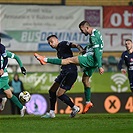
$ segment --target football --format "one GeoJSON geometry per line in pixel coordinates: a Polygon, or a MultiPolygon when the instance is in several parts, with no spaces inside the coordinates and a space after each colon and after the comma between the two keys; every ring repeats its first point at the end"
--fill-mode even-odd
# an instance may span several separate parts
{"type": "Polygon", "coordinates": [[[26,103],[30,101],[31,96],[29,92],[28,91],[24,91],[19,94],[19,99],[22,103],[26,103]]]}

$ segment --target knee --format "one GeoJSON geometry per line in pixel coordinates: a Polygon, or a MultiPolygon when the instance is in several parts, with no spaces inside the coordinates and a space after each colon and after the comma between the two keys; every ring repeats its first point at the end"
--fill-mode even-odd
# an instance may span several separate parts
{"type": "Polygon", "coordinates": [[[59,97],[65,93],[60,90],[59,90],[56,92],[56,96],[59,97]]]}
{"type": "Polygon", "coordinates": [[[61,96],[61,95],[60,91],[57,91],[56,94],[57,97],[61,96]]]}
{"type": "Polygon", "coordinates": [[[13,95],[11,91],[10,90],[6,90],[5,93],[8,99],[9,97],[9,99],[12,98],[13,95]]]}
{"type": "Polygon", "coordinates": [[[90,87],[90,85],[89,81],[82,79],[82,84],[83,82],[84,87],[90,87]]]}

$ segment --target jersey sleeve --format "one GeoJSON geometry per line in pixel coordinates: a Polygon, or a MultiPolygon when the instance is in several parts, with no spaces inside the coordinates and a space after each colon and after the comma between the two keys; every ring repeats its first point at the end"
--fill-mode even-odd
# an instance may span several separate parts
{"type": "Polygon", "coordinates": [[[118,63],[118,69],[121,70],[124,62],[124,53],[122,53],[120,60],[118,63]]]}
{"type": "Polygon", "coordinates": [[[96,61],[98,64],[98,68],[102,67],[102,59],[101,54],[99,50],[99,48],[94,48],[94,57],[96,61]]]}
{"type": "Polygon", "coordinates": [[[98,44],[98,38],[94,37],[90,38],[92,39],[92,43],[94,52],[94,57],[96,61],[98,64],[98,68],[102,67],[102,52],[101,52],[99,47],[101,47],[99,45],[101,44],[98,44]]]}
{"type": "Polygon", "coordinates": [[[7,57],[13,59],[15,59],[21,68],[22,66],[23,68],[23,64],[19,57],[20,56],[18,56],[15,54],[9,51],[7,53],[7,57]]]}

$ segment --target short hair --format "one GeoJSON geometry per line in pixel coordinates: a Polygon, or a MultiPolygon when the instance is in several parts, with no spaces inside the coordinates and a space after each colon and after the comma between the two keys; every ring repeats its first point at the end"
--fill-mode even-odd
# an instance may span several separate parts
{"type": "Polygon", "coordinates": [[[90,26],[89,22],[85,20],[83,21],[79,24],[79,28],[82,26],[86,25],[85,24],[89,26],[90,26]]]}
{"type": "Polygon", "coordinates": [[[52,37],[54,37],[58,39],[59,38],[55,35],[51,35],[47,37],[47,41],[48,40],[52,37]]]}
{"type": "Polygon", "coordinates": [[[128,41],[132,42],[132,40],[131,39],[127,39],[124,41],[128,41]]]}

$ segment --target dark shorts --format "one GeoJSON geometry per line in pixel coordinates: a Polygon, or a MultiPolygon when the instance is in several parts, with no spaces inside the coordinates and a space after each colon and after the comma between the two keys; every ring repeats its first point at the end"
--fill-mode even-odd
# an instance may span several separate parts
{"type": "Polygon", "coordinates": [[[58,75],[56,79],[54,80],[60,84],[60,88],[62,88],[66,90],[66,91],[71,89],[72,85],[73,85],[77,78],[77,74],[78,76],[77,71],[73,71],[67,72],[61,71],[60,75],[58,75]]]}

